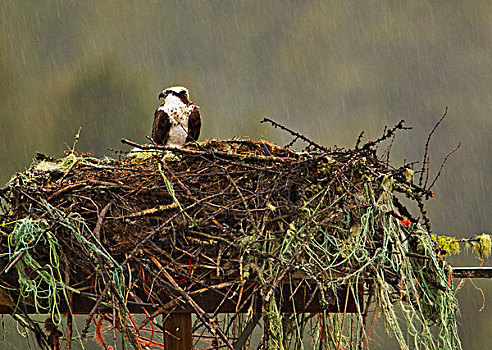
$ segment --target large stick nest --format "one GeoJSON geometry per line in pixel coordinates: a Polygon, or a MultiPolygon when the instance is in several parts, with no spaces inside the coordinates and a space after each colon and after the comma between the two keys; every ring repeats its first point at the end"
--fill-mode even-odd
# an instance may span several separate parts
{"type": "MultiPolygon", "coordinates": [[[[404,166],[395,168],[376,156],[375,142],[350,150],[315,150],[299,153],[262,141],[236,140],[212,140],[176,150],[139,149],[120,160],[95,158],[72,151],[60,160],[38,155],[28,170],[15,176],[1,192],[3,197],[2,231],[0,264],[5,267],[2,286],[16,306],[16,313],[28,312],[24,305],[31,305],[38,312],[50,313],[55,321],[59,319],[58,311],[76,294],[92,297],[110,315],[105,317],[137,348],[143,337],[137,334],[137,326],[129,320],[128,304],[152,305],[153,318],[187,304],[197,315],[197,323],[210,331],[215,343],[230,345],[241,333],[249,335],[246,325],[252,316],[235,313],[232,318],[243,322],[220,321],[209,318],[194,301],[204,291],[215,293],[218,301],[235,296],[236,310],[256,310],[263,315],[265,334],[261,341],[264,348],[298,347],[304,334],[295,327],[308,325],[307,315],[281,314],[282,304],[292,302],[281,298],[283,284],[289,285],[294,296],[303,284],[307,286],[309,302],[317,301],[321,310],[332,304],[338,304],[339,314],[326,313],[312,325],[315,342],[325,348],[354,343],[364,345],[367,338],[366,320],[369,304],[374,303],[387,323],[387,327],[403,348],[407,347],[407,334],[411,334],[423,348],[433,348],[436,344],[458,346],[454,317],[456,302],[448,284],[448,269],[439,255],[436,243],[398,199],[397,193],[419,203],[431,193],[412,183],[412,171],[404,166]],[[345,315],[348,300],[335,297],[342,286],[355,298],[355,316],[345,315]],[[408,323],[402,331],[393,310],[399,306],[408,323]],[[439,337],[431,335],[430,321],[439,327],[439,337]],[[344,327],[344,320],[349,317],[356,326],[344,327]],[[366,305],[361,298],[361,285],[366,293],[366,305]]],[[[40,343],[50,348],[49,338],[40,333],[40,343]]],[[[25,321],[27,326],[42,334],[35,324],[25,321]]],[[[93,308],[91,315],[102,309],[93,308]]]]}

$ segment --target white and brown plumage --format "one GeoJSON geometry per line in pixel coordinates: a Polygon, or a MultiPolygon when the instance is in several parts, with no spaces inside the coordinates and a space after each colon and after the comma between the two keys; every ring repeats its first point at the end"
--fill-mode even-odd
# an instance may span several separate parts
{"type": "Polygon", "coordinates": [[[201,127],[201,117],[199,107],[189,100],[189,94],[187,89],[183,87],[171,87],[162,91],[159,96],[159,99],[163,98],[164,100],[160,107],[155,111],[152,132],[152,138],[155,143],[159,145],[163,145],[171,147],[182,147],[185,143],[197,140],[199,136],[201,127]]]}

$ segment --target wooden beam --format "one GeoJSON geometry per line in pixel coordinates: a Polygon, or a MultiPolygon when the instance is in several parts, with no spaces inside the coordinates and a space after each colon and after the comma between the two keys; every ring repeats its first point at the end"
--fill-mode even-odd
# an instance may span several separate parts
{"type": "MultiPolygon", "coordinates": [[[[347,287],[342,287],[337,290],[336,296],[327,291],[325,297],[328,305],[323,305],[319,291],[315,292],[315,287],[304,284],[299,287],[285,284],[280,286],[282,298],[279,297],[277,301],[281,311],[285,313],[317,313],[322,311],[356,313],[358,309],[357,300],[362,304],[363,296],[362,283],[358,290],[359,294],[356,299],[352,292],[347,292],[347,287]],[[293,289],[297,292],[292,296],[293,289]],[[345,302],[347,298],[347,305],[345,310],[345,302]]],[[[213,313],[217,311],[223,313],[247,312],[251,303],[245,303],[242,309],[237,310],[237,304],[241,302],[238,295],[230,295],[224,300],[224,296],[212,290],[196,295],[192,295],[194,301],[207,313],[213,313]]],[[[74,314],[88,314],[92,309],[99,295],[88,293],[73,293],[73,309],[74,314]]],[[[144,313],[143,309],[150,313],[158,309],[159,305],[151,303],[140,303],[129,300],[127,306],[131,313],[144,313]]],[[[14,304],[5,293],[3,300],[0,292],[0,314],[11,314],[14,304]]],[[[187,303],[172,304],[173,313],[194,313],[193,309],[187,303]]],[[[241,294],[241,300],[251,297],[255,299],[255,310],[261,313],[261,303],[259,294],[251,296],[252,289],[241,294]]],[[[163,290],[159,294],[160,300],[165,304],[176,298],[163,290]]],[[[26,305],[26,313],[36,313],[32,306],[26,305]]],[[[60,303],[59,308],[61,312],[67,312],[65,303],[60,303]]],[[[111,311],[101,305],[101,311],[111,311]]],[[[141,294],[140,298],[146,301],[146,295],[141,294]]]]}
{"type": "MultiPolygon", "coordinates": [[[[329,305],[321,305],[319,293],[312,295],[313,287],[309,288],[305,285],[301,286],[297,291],[293,298],[291,298],[291,286],[284,284],[282,294],[284,298],[279,304],[282,312],[290,313],[294,312],[293,303],[295,306],[295,311],[299,313],[316,313],[324,310],[330,312],[343,312],[343,309],[337,301],[344,300],[347,292],[346,288],[339,288],[337,297],[331,296],[328,301],[329,305]]],[[[222,302],[223,296],[213,291],[209,291],[198,295],[194,295],[193,298],[207,313],[213,313],[220,304],[219,312],[227,313],[242,312],[246,312],[250,304],[246,305],[244,310],[236,310],[237,301],[237,296],[233,296],[222,302]]],[[[453,278],[492,278],[492,267],[452,267],[453,278]]],[[[93,294],[92,299],[85,295],[74,293],[73,308],[74,313],[79,314],[88,314],[94,305],[94,299],[99,296],[93,294]]],[[[13,309],[16,305],[6,293],[0,287],[0,314],[11,314],[13,309]]],[[[142,304],[135,302],[129,301],[127,306],[132,313],[143,313],[143,307],[148,312],[153,312],[160,306],[156,304],[146,303],[142,304]]],[[[351,313],[357,312],[356,298],[350,292],[348,300],[346,312],[351,313]]],[[[188,305],[180,305],[174,311],[174,313],[188,314],[194,312],[188,305]]],[[[170,296],[164,290],[159,296],[165,303],[171,300],[170,296]]],[[[25,311],[28,313],[35,313],[35,309],[27,305],[25,311]]],[[[359,290],[359,296],[357,299],[362,303],[363,292],[362,287],[359,290]]],[[[63,303],[59,305],[61,312],[66,312],[66,307],[63,303]]],[[[242,297],[244,299],[250,295],[246,292],[242,297]]],[[[257,303],[257,312],[261,311],[259,303],[257,303]]],[[[146,300],[145,295],[141,295],[141,299],[146,300]]]]}
{"type": "Polygon", "coordinates": [[[492,278],[492,267],[453,267],[452,269],[454,278],[492,278]]]}

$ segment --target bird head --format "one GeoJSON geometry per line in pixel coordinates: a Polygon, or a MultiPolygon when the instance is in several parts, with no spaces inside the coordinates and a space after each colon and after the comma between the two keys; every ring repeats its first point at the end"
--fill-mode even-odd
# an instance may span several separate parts
{"type": "Polygon", "coordinates": [[[165,103],[168,98],[178,98],[182,102],[185,104],[189,104],[189,94],[188,90],[184,87],[176,86],[178,87],[170,87],[163,90],[159,95],[159,99],[163,98],[165,103]]]}

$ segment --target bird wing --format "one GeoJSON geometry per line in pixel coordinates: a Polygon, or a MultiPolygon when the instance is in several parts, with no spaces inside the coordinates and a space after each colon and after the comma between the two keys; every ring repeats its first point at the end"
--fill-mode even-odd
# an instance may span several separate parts
{"type": "Polygon", "coordinates": [[[152,130],[152,134],[151,136],[154,142],[159,145],[165,145],[169,137],[169,133],[171,126],[170,119],[166,112],[161,109],[157,109],[155,112],[152,130]]]}
{"type": "Polygon", "coordinates": [[[194,106],[190,113],[188,120],[188,135],[186,141],[187,142],[197,141],[199,137],[201,128],[201,119],[200,110],[198,106],[194,106]]]}

